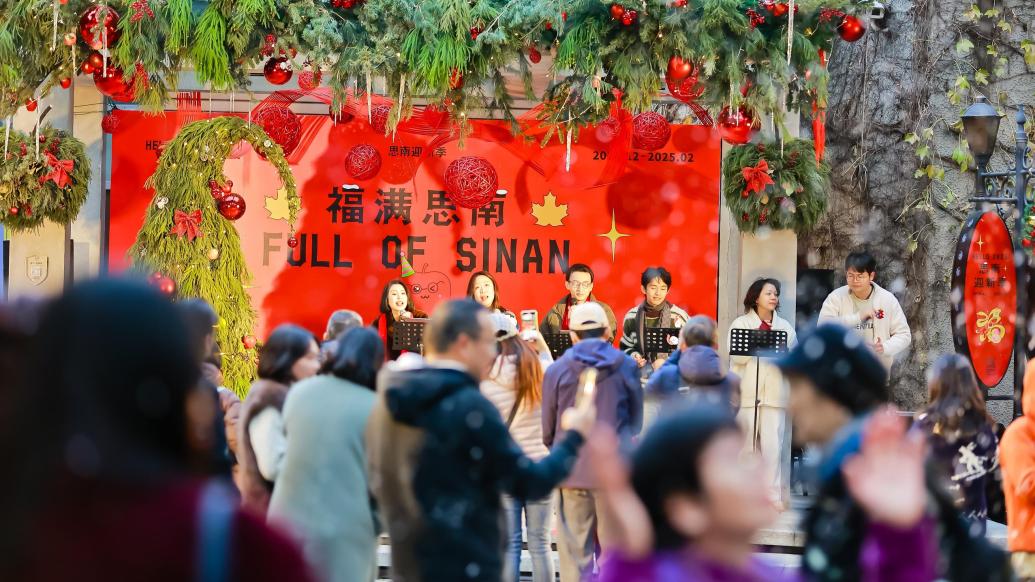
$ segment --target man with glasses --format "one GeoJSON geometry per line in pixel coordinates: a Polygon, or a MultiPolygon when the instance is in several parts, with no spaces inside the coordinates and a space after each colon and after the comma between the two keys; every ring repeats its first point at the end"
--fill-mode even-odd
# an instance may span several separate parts
{"type": "Polygon", "coordinates": [[[819,323],[834,321],[857,330],[866,342],[877,354],[886,368],[890,369],[896,357],[908,349],[911,342],[911,333],[904,313],[896,297],[890,292],[874,283],[876,272],[876,259],[866,251],[857,251],[849,254],[845,261],[846,279],[847,284],[833,291],[825,300],[819,315],[819,323]]]}
{"type": "Polygon", "coordinates": [[[594,282],[594,275],[590,267],[584,264],[579,263],[571,266],[566,273],[566,287],[569,293],[556,303],[545,316],[540,327],[542,334],[556,334],[570,329],[570,314],[573,307],[590,301],[598,303],[605,312],[610,330],[609,340],[613,340],[613,333],[618,329],[616,319],[612,309],[606,304],[598,300],[592,293],[594,282]]]}

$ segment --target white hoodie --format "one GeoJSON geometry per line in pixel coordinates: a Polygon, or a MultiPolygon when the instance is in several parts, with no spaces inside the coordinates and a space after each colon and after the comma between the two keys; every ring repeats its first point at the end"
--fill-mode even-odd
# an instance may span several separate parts
{"type": "Polygon", "coordinates": [[[852,299],[848,286],[843,286],[830,293],[824,302],[818,318],[819,323],[830,322],[838,322],[861,333],[867,343],[872,344],[879,338],[884,348],[884,354],[877,354],[889,370],[897,356],[905,352],[911,345],[911,333],[904,313],[897,299],[893,294],[874,283],[872,295],[872,309],[878,314],[874,317],[872,331],[862,322],[852,299]]]}

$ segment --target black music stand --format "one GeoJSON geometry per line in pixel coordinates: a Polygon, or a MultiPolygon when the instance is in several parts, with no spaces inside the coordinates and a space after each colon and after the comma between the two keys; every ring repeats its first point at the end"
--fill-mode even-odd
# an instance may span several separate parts
{"type": "Polygon", "coordinates": [[[661,354],[669,354],[678,349],[680,330],[679,328],[646,328],[644,334],[644,348],[649,353],[641,355],[651,363],[661,354]]]}
{"type": "Polygon", "coordinates": [[[752,429],[752,450],[756,452],[758,444],[758,426],[760,399],[760,358],[788,352],[787,344],[788,336],[786,331],[753,329],[735,329],[730,331],[730,348],[729,352],[731,356],[750,356],[756,358],[756,374],[754,415],[752,429]]]}
{"type": "Polygon", "coordinates": [[[573,345],[569,331],[560,333],[543,334],[544,339],[550,350],[551,354],[555,360],[560,358],[573,345]]]}
{"type": "Polygon", "coordinates": [[[423,355],[423,336],[424,328],[429,320],[425,318],[419,319],[407,319],[398,321],[395,323],[392,341],[392,346],[393,350],[404,350],[410,352],[415,352],[423,355]]]}

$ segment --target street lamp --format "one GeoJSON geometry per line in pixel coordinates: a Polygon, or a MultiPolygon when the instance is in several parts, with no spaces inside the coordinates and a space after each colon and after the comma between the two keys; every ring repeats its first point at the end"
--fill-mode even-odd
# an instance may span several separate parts
{"type": "MultiPolygon", "coordinates": [[[[989,104],[984,96],[979,95],[976,102],[969,106],[962,117],[965,137],[977,163],[974,194],[971,199],[975,203],[1014,204],[1017,210],[1015,227],[1012,234],[1015,241],[1020,240],[1023,235],[1027,185],[1034,173],[1028,161],[1029,148],[1025,127],[1026,119],[1023,108],[1019,107],[1015,118],[1016,128],[1015,162],[1013,168],[998,172],[989,172],[987,167],[996,146],[999,127],[1002,116],[989,104]]],[[[1015,321],[1014,362],[1014,417],[1019,416],[1023,383],[1023,376],[1026,363],[1027,269],[1027,254],[1021,245],[1015,244],[1015,251],[1017,312],[1015,321]]]]}

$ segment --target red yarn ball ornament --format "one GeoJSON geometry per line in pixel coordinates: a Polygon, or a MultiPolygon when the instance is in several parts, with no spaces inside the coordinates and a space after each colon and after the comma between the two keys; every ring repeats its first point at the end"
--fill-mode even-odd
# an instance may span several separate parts
{"type": "Polygon", "coordinates": [[[292,112],[289,107],[279,104],[269,104],[261,108],[253,117],[253,122],[260,126],[268,134],[272,140],[281,146],[285,156],[290,155],[299,143],[301,135],[301,123],[297,115],[292,112]]]}
{"type": "Polygon", "coordinates": [[[112,98],[113,100],[121,102],[132,102],[135,98],[135,91],[134,82],[132,77],[127,78],[122,69],[114,66],[109,63],[106,74],[103,69],[94,70],[93,77],[94,81],[97,88],[101,93],[112,98]]]}
{"type": "Polygon", "coordinates": [[[848,42],[855,42],[861,39],[864,35],[866,30],[862,21],[858,18],[852,15],[846,15],[837,28],[837,32],[842,39],[848,42]]]}
{"type": "Polygon", "coordinates": [[[113,134],[117,130],[119,123],[118,117],[113,113],[108,113],[102,118],[101,125],[102,130],[104,133],[113,134]]]}
{"type": "Polygon", "coordinates": [[[351,148],[345,159],[345,168],[347,173],[353,178],[359,180],[364,180],[372,178],[379,172],[382,164],[381,157],[377,149],[367,144],[359,144],[351,148]]]}
{"type": "Polygon", "coordinates": [[[264,76],[267,81],[274,85],[282,85],[288,82],[294,75],[287,58],[279,57],[274,57],[267,60],[264,66],[264,76]]]}
{"type": "Polygon", "coordinates": [[[498,175],[493,165],[483,158],[474,156],[466,156],[457,159],[450,163],[445,172],[444,180],[447,197],[455,204],[460,207],[473,209],[482,207],[489,203],[495,195],[498,188],[498,175]]]}
{"type": "Polygon", "coordinates": [[[386,104],[380,104],[374,106],[371,110],[371,117],[370,122],[371,128],[375,130],[378,134],[385,135],[387,132],[387,126],[389,117],[391,110],[391,106],[386,104]]]}
{"type": "Polygon", "coordinates": [[[231,193],[223,196],[218,203],[218,210],[221,216],[230,221],[236,221],[244,215],[246,208],[245,200],[239,194],[231,193]]]}
{"type": "Polygon", "coordinates": [[[743,107],[738,108],[736,111],[732,111],[729,106],[725,106],[721,111],[717,121],[721,138],[728,143],[733,144],[745,144],[749,142],[751,137],[754,121],[750,112],[743,107]]]}
{"type": "Polygon", "coordinates": [[[311,91],[317,88],[321,85],[322,77],[322,72],[319,70],[312,71],[306,70],[299,73],[298,84],[300,89],[307,91],[311,91]]]}
{"type": "Polygon", "coordinates": [[[121,33],[118,28],[119,16],[111,6],[93,5],[81,14],[78,27],[79,35],[87,45],[97,51],[114,45],[119,38],[121,33]],[[103,44],[106,39],[107,44],[103,44]]]}
{"type": "Polygon", "coordinates": [[[633,119],[633,134],[632,143],[634,148],[649,151],[653,151],[663,148],[667,143],[671,135],[671,129],[669,124],[663,116],[653,111],[648,111],[636,115],[633,119]]]}

